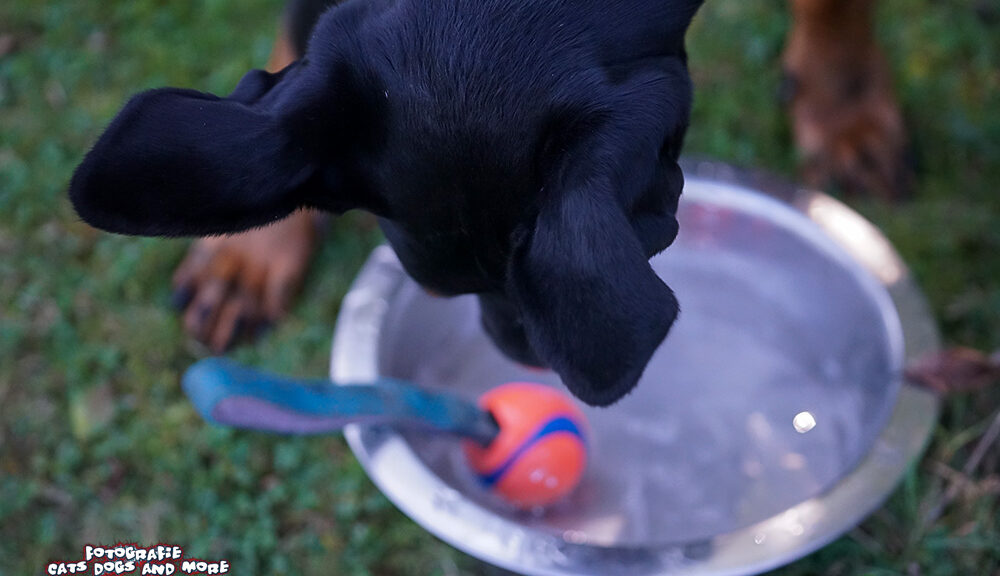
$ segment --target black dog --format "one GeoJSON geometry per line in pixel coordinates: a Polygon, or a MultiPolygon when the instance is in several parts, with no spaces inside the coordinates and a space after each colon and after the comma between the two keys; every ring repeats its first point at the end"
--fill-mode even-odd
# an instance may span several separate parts
{"type": "Polygon", "coordinates": [[[304,206],[340,213],[357,207],[378,215],[385,234],[409,273],[424,286],[441,294],[478,293],[484,327],[503,351],[522,362],[553,367],[576,396],[592,405],[610,405],[631,390],[678,314],[677,301],[646,260],[672,243],[678,229],[675,213],[683,182],[677,160],[689,117],[691,94],[683,39],[700,0],[350,0],[325,12],[314,28],[304,57],[276,74],[251,70],[228,98],[182,89],[159,89],[136,95],[117,116],[76,171],[69,190],[75,209],[90,224],[117,233],[172,236],[229,233],[273,222],[304,206]]]}

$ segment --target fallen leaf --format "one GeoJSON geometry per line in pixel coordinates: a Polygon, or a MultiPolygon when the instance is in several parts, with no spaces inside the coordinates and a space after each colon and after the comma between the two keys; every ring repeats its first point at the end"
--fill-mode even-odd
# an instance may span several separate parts
{"type": "Polygon", "coordinates": [[[921,357],[909,365],[904,372],[906,376],[919,384],[943,394],[971,392],[980,390],[1000,380],[1000,353],[996,353],[991,357],[977,350],[961,347],[957,347],[921,357]]]}

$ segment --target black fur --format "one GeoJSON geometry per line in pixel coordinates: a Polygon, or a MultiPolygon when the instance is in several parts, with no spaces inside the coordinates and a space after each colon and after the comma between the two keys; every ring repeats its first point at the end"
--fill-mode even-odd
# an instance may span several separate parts
{"type": "Polygon", "coordinates": [[[338,2],[334,0],[289,0],[286,4],[284,27],[289,35],[296,54],[303,55],[306,51],[309,39],[316,23],[324,12],[338,2]]]}
{"type": "Polygon", "coordinates": [[[279,74],[251,71],[227,99],[173,88],[142,93],[129,102],[77,169],[69,191],[79,215],[102,229],[133,234],[192,235],[233,232],[268,223],[303,205],[338,212],[359,207],[379,215],[384,232],[410,274],[426,287],[443,294],[480,293],[485,328],[503,350],[522,361],[553,366],[573,393],[589,404],[608,405],[628,393],[676,317],[678,302],[650,268],[646,259],[670,245],[677,232],[675,213],[683,182],[677,160],[692,101],[682,37],[701,0],[349,0],[325,12],[313,29],[305,56],[279,74]]]}

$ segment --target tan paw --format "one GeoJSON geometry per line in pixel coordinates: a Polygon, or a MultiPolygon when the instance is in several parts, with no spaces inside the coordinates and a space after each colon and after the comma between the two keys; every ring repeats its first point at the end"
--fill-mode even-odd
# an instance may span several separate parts
{"type": "Polygon", "coordinates": [[[886,61],[873,36],[870,9],[858,8],[859,1],[833,2],[826,0],[808,0],[793,3],[794,22],[783,57],[786,79],[784,92],[789,108],[794,136],[801,160],[802,179],[810,186],[835,189],[849,194],[868,193],[892,200],[908,196],[914,180],[906,155],[907,139],[900,112],[893,91],[886,61]]]}
{"type": "Polygon", "coordinates": [[[205,238],[195,241],[173,276],[174,303],[182,310],[184,328],[187,333],[210,348],[213,353],[222,353],[240,339],[260,333],[285,316],[293,298],[300,286],[316,246],[317,232],[314,213],[301,211],[267,227],[231,236],[205,238]]]}

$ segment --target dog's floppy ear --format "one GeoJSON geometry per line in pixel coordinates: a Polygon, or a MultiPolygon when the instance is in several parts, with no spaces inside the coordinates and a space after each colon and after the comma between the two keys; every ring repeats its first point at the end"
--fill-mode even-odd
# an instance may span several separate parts
{"type": "Polygon", "coordinates": [[[238,231],[283,218],[303,203],[301,189],[315,172],[306,155],[269,107],[255,104],[281,80],[281,75],[255,71],[247,75],[228,99],[190,90],[166,88],[148,91],[133,97],[116,117],[75,172],[70,185],[70,197],[79,215],[92,225],[112,232],[146,235],[203,235],[238,231]]]}
{"type": "Polygon", "coordinates": [[[508,274],[508,290],[521,310],[526,335],[535,352],[558,373],[573,394],[590,405],[608,405],[618,400],[635,386],[649,359],[667,333],[678,313],[678,304],[671,290],[656,276],[616,194],[598,180],[592,180],[590,184],[553,193],[544,200],[533,229],[516,240],[508,274]]]}

